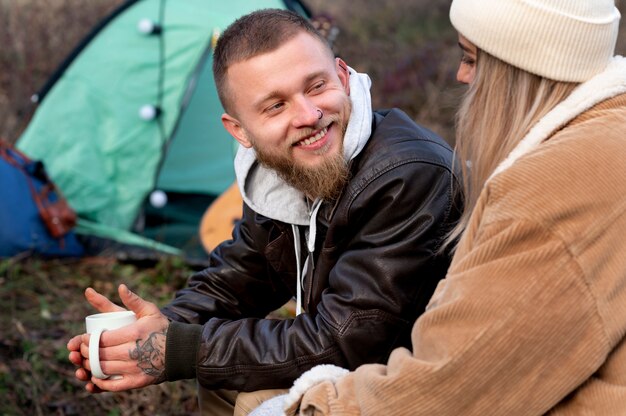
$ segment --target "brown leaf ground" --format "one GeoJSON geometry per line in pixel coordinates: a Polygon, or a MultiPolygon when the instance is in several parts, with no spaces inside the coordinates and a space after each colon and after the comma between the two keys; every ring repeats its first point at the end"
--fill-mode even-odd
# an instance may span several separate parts
{"type": "Polygon", "coordinates": [[[189,380],[149,387],[141,390],[118,393],[91,394],[85,391],[83,384],[74,378],[74,367],[67,359],[66,343],[71,336],[84,332],[84,316],[95,312],[83,298],[84,289],[90,286],[114,299],[118,299],[116,289],[119,283],[124,282],[140,295],[160,305],[171,299],[173,293],[184,284],[191,271],[186,265],[175,259],[163,259],[155,267],[147,269],[105,258],[91,258],[80,260],[41,260],[30,258],[5,260],[0,262],[0,392],[0,415],[193,415],[196,411],[195,382],[189,380]]]}

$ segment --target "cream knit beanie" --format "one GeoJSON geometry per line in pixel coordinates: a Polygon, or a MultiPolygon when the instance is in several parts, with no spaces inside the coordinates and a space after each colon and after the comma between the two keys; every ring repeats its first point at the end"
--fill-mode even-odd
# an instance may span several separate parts
{"type": "Polygon", "coordinates": [[[549,79],[572,82],[584,82],[604,69],[613,55],[617,37],[620,14],[612,0],[453,0],[450,11],[450,20],[457,31],[482,50],[514,66],[549,79]]]}

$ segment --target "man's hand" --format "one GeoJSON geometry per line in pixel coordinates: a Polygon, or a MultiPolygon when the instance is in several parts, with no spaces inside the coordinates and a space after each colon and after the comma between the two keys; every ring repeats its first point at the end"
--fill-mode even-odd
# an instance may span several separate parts
{"type": "MultiPolygon", "coordinates": [[[[162,315],[156,305],[146,301],[130,291],[125,285],[120,285],[118,291],[123,304],[137,315],[137,319],[135,323],[119,329],[103,332],[100,341],[100,362],[103,373],[121,375],[120,379],[108,379],[102,380],[91,376],[89,358],[89,334],[84,334],[73,337],[68,343],[69,360],[79,367],[75,374],[78,379],[87,382],[86,389],[91,392],[128,390],[162,382],[165,378],[165,344],[167,329],[169,323],[166,317],[162,315]]],[[[108,312],[124,310],[91,288],[85,290],[85,298],[100,312],[108,312]]]]}

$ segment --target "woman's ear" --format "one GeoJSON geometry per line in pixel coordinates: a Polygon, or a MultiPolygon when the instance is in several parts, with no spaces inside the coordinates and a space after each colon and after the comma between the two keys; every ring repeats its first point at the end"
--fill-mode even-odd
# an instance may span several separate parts
{"type": "Polygon", "coordinates": [[[221,120],[224,127],[238,143],[247,148],[253,147],[251,141],[249,140],[245,131],[238,120],[226,113],[221,115],[221,120]]]}
{"type": "Polygon", "coordinates": [[[346,63],[340,58],[335,58],[336,63],[336,67],[337,73],[344,88],[344,89],[349,96],[350,93],[350,81],[349,83],[350,72],[346,63]]]}

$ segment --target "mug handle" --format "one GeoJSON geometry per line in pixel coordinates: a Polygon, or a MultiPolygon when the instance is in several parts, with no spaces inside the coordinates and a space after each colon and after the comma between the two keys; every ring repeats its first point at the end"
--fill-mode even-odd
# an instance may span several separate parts
{"type": "Polygon", "coordinates": [[[94,377],[101,379],[107,379],[109,376],[103,373],[100,364],[99,349],[100,337],[104,329],[97,329],[90,335],[89,348],[89,357],[91,368],[91,372],[94,377]]]}

